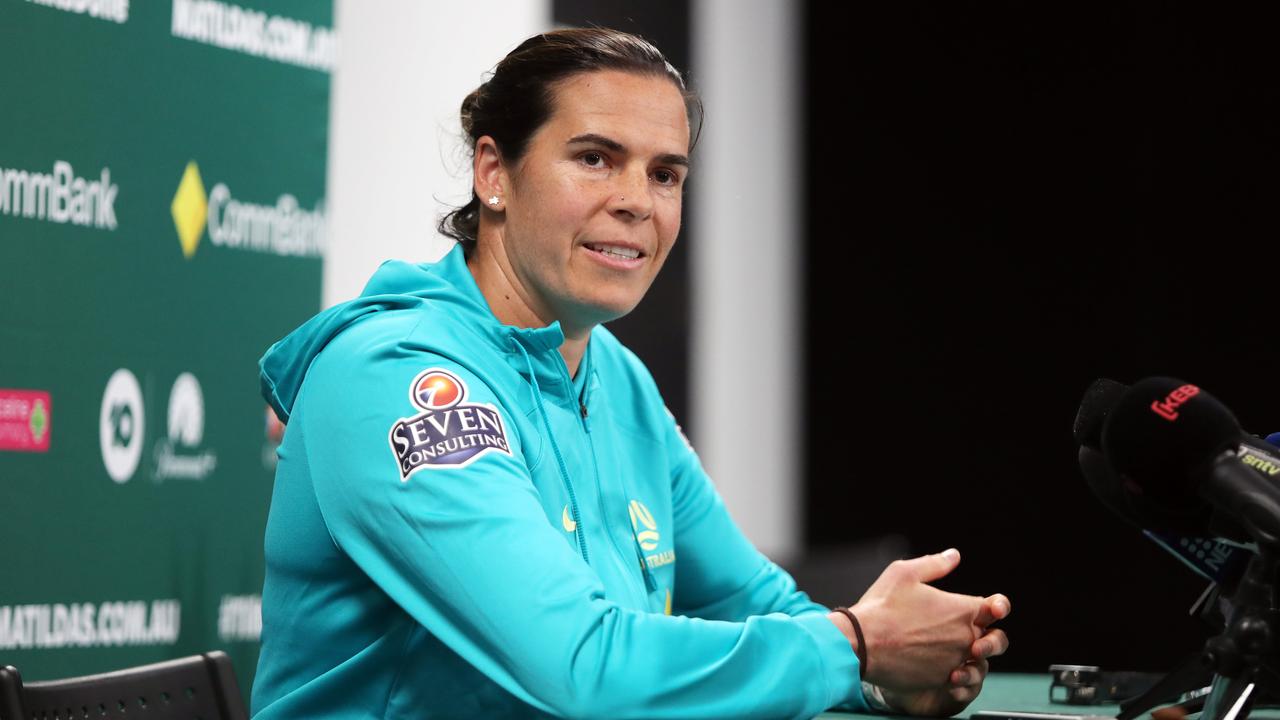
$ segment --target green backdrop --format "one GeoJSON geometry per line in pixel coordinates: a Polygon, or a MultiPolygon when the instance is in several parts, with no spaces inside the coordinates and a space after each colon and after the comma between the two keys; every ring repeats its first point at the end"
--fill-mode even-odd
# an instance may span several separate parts
{"type": "Polygon", "coordinates": [[[258,390],[256,362],[266,347],[319,308],[330,80],[335,53],[331,1],[227,2],[208,0],[0,0],[0,664],[15,664],[29,680],[96,672],[214,649],[230,652],[246,693],[256,664],[263,568],[262,534],[270,498],[278,427],[272,428],[258,390]]]}

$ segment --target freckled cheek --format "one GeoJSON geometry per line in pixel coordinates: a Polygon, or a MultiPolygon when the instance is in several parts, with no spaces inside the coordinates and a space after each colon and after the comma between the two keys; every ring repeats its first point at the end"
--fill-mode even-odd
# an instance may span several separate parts
{"type": "Polygon", "coordinates": [[[604,191],[597,182],[566,180],[561,186],[555,198],[549,200],[547,207],[553,211],[555,219],[558,224],[571,226],[581,224],[584,219],[590,216],[600,193],[604,191]]]}
{"type": "Polygon", "coordinates": [[[583,199],[583,193],[570,183],[562,187],[554,188],[552,192],[540,193],[529,198],[528,209],[521,219],[523,224],[527,224],[530,230],[553,239],[553,244],[559,246],[561,251],[566,251],[580,231],[585,219],[589,215],[588,204],[583,199]]]}

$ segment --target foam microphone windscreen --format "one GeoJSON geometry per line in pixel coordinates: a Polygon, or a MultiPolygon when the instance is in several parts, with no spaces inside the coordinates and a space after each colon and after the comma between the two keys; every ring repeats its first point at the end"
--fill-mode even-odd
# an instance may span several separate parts
{"type": "Polygon", "coordinates": [[[1151,377],[1136,383],[1116,403],[1104,424],[1102,440],[1103,451],[1117,471],[1132,480],[1145,495],[1175,508],[1198,504],[1195,473],[1210,462],[1223,450],[1234,449],[1242,433],[1238,423],[1230,411],[1215,399],[1195,386],[1173,378],[1151,377]]]}
{"type": "Polygon", "coordinates": [[[1127,385],[1105,378],[1099,378],[1092,383],[1083,396],[1073,426],[1073,436],[1077,447],[1084,446],[1100,449],[1102,429],[1107,415],[1128,389],[1127,385]]]}
{"type": "Polygon", "coordinates": [[[1142,494],[1133,482],[1121,476],[1113,469],[1101,450],[1083,444],[1078,451],[1078,462],[1087,485],[1101,503],[1122,519],[1140,529],[1157,531],[1191,537],[1201,537],[1213,534],[1210,530],[1211,508],[1206,504],[1186,504],[1168,506],[1142,494]]]}

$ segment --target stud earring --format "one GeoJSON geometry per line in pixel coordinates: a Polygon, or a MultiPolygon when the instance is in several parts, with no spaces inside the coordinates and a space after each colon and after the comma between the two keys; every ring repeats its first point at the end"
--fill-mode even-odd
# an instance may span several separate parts
{"type": "Polygon", "coordinates": [[[494,206],[498,205],[500,201],[499,197],[497,195],[493,195],[487,201],[489,205],[494,206]]]}

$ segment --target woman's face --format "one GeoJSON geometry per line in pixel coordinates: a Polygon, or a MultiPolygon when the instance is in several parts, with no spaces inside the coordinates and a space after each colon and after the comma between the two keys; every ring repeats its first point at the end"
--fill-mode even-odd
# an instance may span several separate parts
{"type": "Polygon", "coordinates": [[[569,332],[623,316],[639,303],[667,257],[680,229],[683,185],[688,169],[689,124],[681,91],[667,78],[615,71],[578,74],[556,84],[551,118],[533,135],[523,158],[506,172],[508,180],[503,234],[506,257],[530,308],[546,321],[560,320],[569,332]]]}

